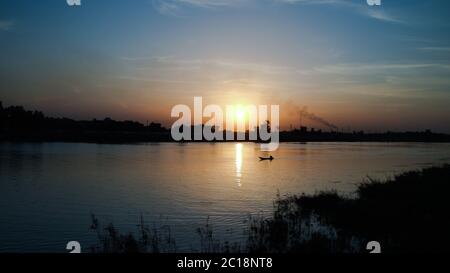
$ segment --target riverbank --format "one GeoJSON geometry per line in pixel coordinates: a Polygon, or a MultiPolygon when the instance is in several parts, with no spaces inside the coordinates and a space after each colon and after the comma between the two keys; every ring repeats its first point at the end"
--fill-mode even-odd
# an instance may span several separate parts
{"type": "MultiPolygon", "coordinates": [[[[323,192],[312,195],[279,197],[275,200],[273,214],[268,218],[252,218],[246,231],[248,241],[239,243],[221,242],[215,239],[214,228],[208,223],[197,230],[201,243],[201,249],[192,251],[205,253],[216,252],[285,253],[367,253],[366,246],[369,241],[380,242],[382,253],[445,252],[450,241],[450,218],[447,213],[450,203],[448,196],[450,176],[450,164],[403,173],[385,181],[375,181],[368,178],[358,186],[356,196],[350,197],[341,196],[334,192],[323,192]]],[[[175,238],[171,237],[167,226],[164,230],[146,229],[142,219],[138,229],[139,237],[132,234],[122,235],[110,224],[104,229],[99,226],[97,218],[93,217],[93,229],[97,232],[100,244],[95,248],[95,252],[177,252],[175,238]]]]}
{"type": "Polygon", "coordinates": [[[272,219],[253,221],[249,234],[248,251],[253,252],[323,252],[327,253],[358,252],[366,252],[365,247],[370,240],[380,242],[383,253],[438,252],[448,251],[448,243],[450,243],[450,218],[448,212],[450,205],[448,194],[450,187],[450,164],[439,167],[433,167],[417,171],[406,172],[386,181],[374,181],[369,179],[358,186],[356,198],[343,197],[334,192],[324,192],[311,196],[294,196],[278,199],[275,203],[274,213],[272,219]]]}

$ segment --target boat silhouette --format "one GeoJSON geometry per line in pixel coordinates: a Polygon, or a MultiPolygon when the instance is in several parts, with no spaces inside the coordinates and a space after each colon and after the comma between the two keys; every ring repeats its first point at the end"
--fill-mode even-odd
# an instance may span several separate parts
{"type": "Polygon", "coordinates": [[[270,161],[274,160],[274,157],[272,156],[268,157],[259,157],[260,161],[264,161],[269,160],[270,161]]]}

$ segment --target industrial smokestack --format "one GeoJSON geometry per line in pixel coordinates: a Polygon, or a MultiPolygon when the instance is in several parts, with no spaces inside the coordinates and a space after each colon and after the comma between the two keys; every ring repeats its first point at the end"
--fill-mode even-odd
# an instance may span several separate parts
{"type": "Polygon", "coordinates": [[[302,126],[303,118],[307,118],[313,121],[323,125],[333,130],[339,130],[339,127],[328,121],[318,116],[313,113],[308,112],[307,107],[303,107],[300,111],[299,109],[300,121],[300,126],[302,126]]]}

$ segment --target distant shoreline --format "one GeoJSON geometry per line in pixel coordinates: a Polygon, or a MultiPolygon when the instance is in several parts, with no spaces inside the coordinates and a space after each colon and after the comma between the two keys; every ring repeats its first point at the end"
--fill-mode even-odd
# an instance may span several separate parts
{"type": "MultiPolygon", "coordinates": [[[[166,128],[160,123],[152,122],[145,125],[135,121],[117,121],[110,118],[77,121],[72,119],[47,117],[42,112],[25,110],[22,106],[11,106],[4,108],[0,101],[0,141],[27,142],[56,142],[101,143],[119,144],[130,143],[177,142],[171,138],[171,129],[166,128]]],[[[435,143],[450,143],[450,134],[435,133],[430,130],[419,132],[399,132],[367,133],[363,131],[343,132],[333,131],[327,132],[302,126],[300,128],[287,131],[281,131],[279,135],[280,142],[412,142],[435,143]]],[[[248,130],[243,141],[237,140],[232,142],[258,142],[250,139],[248,130]]],[[[194,131],[194,126],[182,129],[194,131]]],[[[234,139],[237,139],[237,133],[234,133],[234,139]]],[[[185,142],[203,142],[186,140],[185,142]]],[[[225,140],[226,132],[222,132],[225,140]]],[[[226,142],[218,140],[212,142],[226,142]]]]}

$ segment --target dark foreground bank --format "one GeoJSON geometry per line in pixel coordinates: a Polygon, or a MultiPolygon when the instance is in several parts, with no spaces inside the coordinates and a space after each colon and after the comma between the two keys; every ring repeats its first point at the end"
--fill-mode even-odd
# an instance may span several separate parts
{"type": "MultiPolygon", "coordinates": [[[[449,214],[450,202],[448,195],[450,188],[450,164],[439,167],[433,167],[417,171],[406,172],[384,182],[369,179],[358,186],[356,197],[343,197],[334,192],[322,192],[311,196],[307,195],[283,197],[278,197],[274,204],[274,212],[270,218],[253,218],[245,232],[248,236],[246,242],[238,243],[221,242],[215,239],[214,230],[208,223],[197,230],[202,248],[192,252],[212,253],[367,253],[367,242],[374,241],[380,243],[382,253],[447,252],[450,241],[450,218],[449,214]]],[[[170,227],[164,227],[160,229],[149,229],[141,218],[138,235],[130,234],[121,235],[112,224],[102,228],[94,216],[92,229],[97,232],[99,243],[90,250],[94,252],[120,253],[125,252],[177,252],[175,238],[171,238],[170,227]]]]}
{"type": "Polygon", "coordinates": [[[380,243],[383,252],[388,253],[421,252],[448,252],[448,243],[450,243],[450,217],[448,211],[450,207],[450,200],[448,196],[450,188],[450,164],[440,167],[434,167],[416,171],[406,172],[384,182],[369,180],[359,185],[356,198],[346,198],[332,192],[326,192],[311,196],[295,196],[277,200],[273,218],[269,220],[254,222],[250,233],[248,250],[252,252],[365,252],[368,241],[376,241],[380,243]]]}

